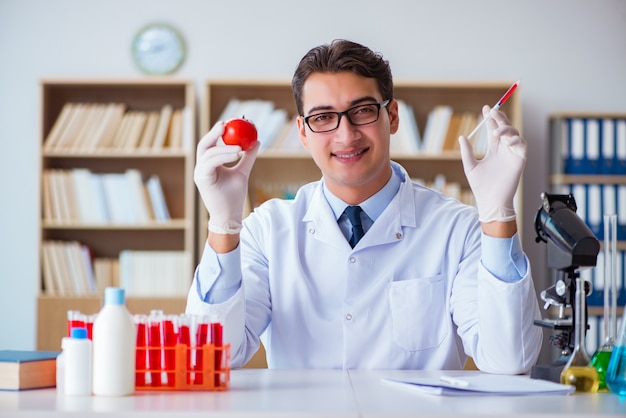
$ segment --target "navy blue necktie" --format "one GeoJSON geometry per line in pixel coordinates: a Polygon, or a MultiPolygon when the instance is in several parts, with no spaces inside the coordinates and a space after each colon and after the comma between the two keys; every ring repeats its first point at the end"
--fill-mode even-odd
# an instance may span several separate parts
{"type": "Polygon", "coordinates": [[[344,211],[352,225],[352,235],[350,238],[349,243],[353,249],[364,234],[364,231],[362,226],[360,214],[361,214],[362,210],[360,206],[348,206],[344,211]]]}

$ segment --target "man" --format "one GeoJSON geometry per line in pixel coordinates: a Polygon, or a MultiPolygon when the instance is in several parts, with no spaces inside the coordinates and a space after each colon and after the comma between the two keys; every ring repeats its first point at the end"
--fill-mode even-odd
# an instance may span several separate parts
{"type": "Polygon", "coordinates": [[[322,180],[301,187],[293,201],[273,199],[260,206],[242,223],[242,210],[249,175],[259,146],[242,154],[239,146],[215,146],[224,129],[221,121],[198,143],[194,180],[210,216],[207,244],[190,289],[187,305],[188,313],[219,315],[224,319],[225,339],[231,343],[231,367],[243,366],[256,351],[262,338],[270,368],[462,369],[468,355],[482,371],[497,373],[521,373],[529,371],[539,353],[542,331],[532,323],[540,315],[528,264],[517,235],[513,198],[526,160],[526,143],[502,112],[484,108],[490,138],[488,155],[476,162],[467,138],[460,138],[464,167],[479,210],[411,182],[405,170],[390,160],[390,136],[399,128],[398,105],[393,96],[393,82],[389,63],[368,48],[350,41],[340,40],[310,50],[301,60],[292,81],[298,113],[298,127],[301,141],[321,170],[322,180]],[[241,158],[233,167],[224,166],[241,158]]]}

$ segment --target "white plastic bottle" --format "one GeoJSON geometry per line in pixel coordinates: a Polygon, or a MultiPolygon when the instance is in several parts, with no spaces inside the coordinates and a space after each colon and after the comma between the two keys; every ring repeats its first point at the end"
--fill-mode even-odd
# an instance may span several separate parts
{"type": "Polygon", "coordinates": [[[62,339],[63,359],[64,377],[62,378],[63,382],[63,393],[67,396],[90,396],[92,385],[92,342],[87,337],[87,330],[84,328],[73,328],[71,331],[71,338],[66,337],[62,339]]]}
{"type": "MultiPolygon", "coordinates": [[[[57,355],[56,362],[56,391],[58,395],[64,395],[65,391],[65,385],[64,381],[65,377],[65,356],[62,350],[58,356],[57,355]]],[[[62,342],[62,349],[63,347],[63,340],[68,337],[63,337],[62,342]]]]}
{"type": "Polygon", "coordinates": [[[124,290],[120,288],[108,287],[105,291],[104,305],[94,322],[93,329],[93,394],[97,396],[125,396],[134,394],[135,382],[135,362],[136,330],[133,318],[126,307],[124,290]]]}

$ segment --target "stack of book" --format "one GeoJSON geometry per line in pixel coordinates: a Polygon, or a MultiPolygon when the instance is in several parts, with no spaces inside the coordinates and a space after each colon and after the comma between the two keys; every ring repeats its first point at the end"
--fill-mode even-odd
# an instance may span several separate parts
{"type": "Polygon", "coordinates": [[[43,213],[45,221],[108,224],[115,223],[128,224],[147,223],[153,221],[167,221],[171,219],[158,175],[151,175],[145,182],[139,170],[130,168],[123,173],[93,173],[86,169],[48,169],[43,171],[43,213]]]}
{"type": "Polygon", "coordinates": [[[52,351],[1,350],[0,351],[0,390],[21,390],[43,388],[56,386],[56,358],[61,353],[52,351]]]}
{"type": "Polygon", "coordinates": [[[125,289],[128,296],[144,297],[148,296],[153,297],[157,296],[168,297],[186,296],[190,288],[192,277],[190,253],[182,251],[149,251],[125,250],[120,253],[119,260],[119,276],[120,286],[125,289]]]}
{"type": "Polygon", "coordinates": [[[107,286],[123,287],[129,296],[183,296],[187,294],[192,278],[190,254],[183,251],[150,251],[122,250],[117,259],[107,258],[93,258],[92,252],[88,246],[76,241],[45,240],[42,244],[42,269],[45,294],[51,296],[73,296],[102,295],[107,286]]]}
{"type": "MultiPolygon", "coordinates": [[[[231,98],[220,115],[218,120],[227,121],[234,118],[244,118],[254,123],[258,133],[258,140],[260,144],[260,151],[279,148],[281,143],[285,142],[291,133],[290,143],[297,139],[297,145],[301,145],[295,127],[295,119],[290,119],[286,110],[275,107],[275,104],[271,101],[258,99],[250,100],[240,100],[236,98],[231,98]]],[[[302,150],[301,146],[297,149],[302,150]]]]}
{"type": "Polygon", "coordinates": [[[191,121],[191,115],[187,108],[176,109],[171,105],[165,105],[158,111],[143,111],[128,109],[124,103],[76,103],[68,102],[63,107],[44,142],[44,152],[92,152],[100,150],[155,150],[169,149],[173,150],[188,149],[193,143],[191,121]]]}
{"type": "Polygon", "coordinates": [[[47,295],[54,296],[89,295],[97,293],[98,289],[93,267],[91,251],[89,247],[76,241],[44,240],[42,244],[42,273],[44,285],[44,291],[47,295]]]}
{"type": "Polygon", "coordinates": [[[589,174],[622,175],[626,174],[626,118],[567,117],[565,118],[558,118],[552,121],[553,138],[560,140],[561,148],[561,154],[555,156],[552,162],[554,172],[566,174],[589,174]]]}
{"type": "MultiPolygon", "coordinates": [[[[462,135],[466,137],[483,118],[477,113],[467,112],[454,112],[451,106],[441,105],[432,109],[428,116],[424,134],[422,152],[426,154],[435,155],[445,152],[459,152],[458,138],[462,135]]],[[[470,139],[475,155],[484,155],[486,151],[487,141],[487,134],[486,127],[483,125],[475,135],[470,139]]]]}

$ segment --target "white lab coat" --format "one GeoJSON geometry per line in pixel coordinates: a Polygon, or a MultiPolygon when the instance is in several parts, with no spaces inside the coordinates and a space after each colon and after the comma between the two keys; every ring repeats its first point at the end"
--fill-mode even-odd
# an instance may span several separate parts
{"type": "Polygon", "coordinates": [[[231,343],[231,365],[240,367],[256,352],[261,333],[269,368],[418,369],[462,369],[469,354],[482,371],[498,373],[521,373],[529,371],[539,353],[543,331],[532,323],[540,314],[530,272],[518,282],[506,283],[492,276],[481,264],[481,232],[475,208],[464,205],[435,191],[410,182],[404,169],[394,164],[394,168],[403,180],[398,193],[353,250],[346,241],[323,194],[321,182],[311,183],[300,189],[293,201],[271,200],[258,207],[244,222],[241,238],[242,285],[235,295],[223,303],[209,304],[202,301],[197,290],[196,276],[189,292],[187,312],[198,314],[219,313],[224,319],[224,338],[231,343]]]}

